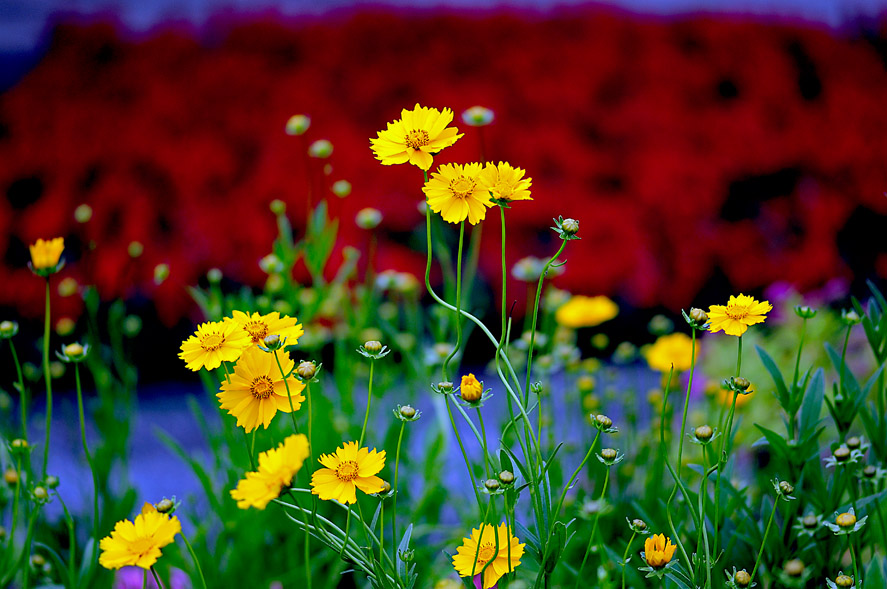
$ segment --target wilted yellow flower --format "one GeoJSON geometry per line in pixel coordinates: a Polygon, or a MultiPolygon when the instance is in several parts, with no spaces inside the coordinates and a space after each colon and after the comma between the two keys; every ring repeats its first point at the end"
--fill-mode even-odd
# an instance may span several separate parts
{"type": "Polygon", "coordinates": [[[658,534],[647,538],[645,541],[645,548],[644,557],[648,565],[654,568],[661,568],[666,565],[672,560],[676,547],[664,534],[658,534]]]}
{"type": "Polygon", "coordinates": [[[619,309],[617,304],[607,297],[602,295],[591,297],[580,295],[574,295],[567,302],[558,308],[555,314],[555,318],[558,324],[572,328],[588,327],[595,326],[612,319],[617,316],[619,309]]]}
{"type": "Polygon", "coordinates": [[[494,586],[502,576],[515,570],[519,564],[524,551],[524,544],[520,544],[518,539],[512,534],[506,524],[502,523],[496,528],[490,524],[472,530],[470,537],[464,538],[462,546],[457,547],[457,553],[453,557],[454,568],[461,577],[473,577],[484,571],[482,588],[487,589],[494,586]],[[498,552],[497,549],[497,535],[498,537],[498,552]]]}
{"type": "Polygon", "coordinates": [[[173,542],[175,535],[181,532],[181,526],[177,517],[159,513],[151,503],[145,503],[141,513],[134,521],[124,520],[117,522],[111,534],[100,541],[101,554],[99,561],[102,566],[109,569],[118,569],[124,566],[136,566],[147,569],[154,565],[161,554],[161,548],[173,542]]]}
{"type": "Polygon", "coordinates": [[[281,340],[286,338],[286,346],[297,344],[299,339],[305,332],[295,317],[282,316],[277,312],[273,312],[263,315],[256,313],[249,314],[236,310],[232,314],[232,318],[226,319],[240,325],[249,335],[253,344],[261,344],[266,336],[274,334],[280,336],[281,340]]]}
{"type": "Polygon", "coordinates": [[[287,352],[278,352],[279,368],[273,354],[265,352],[254,346],[245,350],[238,361],[230,378],[230,382],[223,382],[221,391],[215,395],[220,399],[221,407],[236,417],[238,426],[242,426],[248,434],[262,424],[266,430],[278,410],[289,414],[291,410],[287,387],[288,383],[292,404],[292,410],[298,410],[305,399],[300,393],[306,386],[292,376],[288,377],[285,384],[281,371],[285,374],[293,373],[294,363],[287,352]]]}
{"type": "MultiPolygon", "coordinates": [[[[659,337],[645,352],[645,356],[651,369],[665,373],[669,372],[673,364],[675,371],[684,371],[690,369],[694,345],[692,339],[684,333],[679,332],[659,337]]],[[[696,349],[697,356],[699,351],[697,342],[696,349]]]]}
{"type": "Polygon", "coordinates": [[[498,166],[488,162],[478,177],[481,185],[491,194],[492,198],[504,201],[523,200],[532,200],[529,190],[532,182],[531,178],[524,178],[525,170],[516,168],[505,162],[499,162],[498,166]]]}
{"type": "Polygon", "coordinates": [[[720,305],[711,305],[708,313],[710,321],[709,331],[715,333],[722,330],[728,335],[739,336],[743,335],[749,326],[764,322],[767,313],[772,310],[772,305],[767,301],[759,302],[750,296],[741,294],[737,296],[731,295],[726,306],[720,305]]]}
{"type": "Polygon", "coordinates": [[[336,449],[335,454],[322,454],[318,460],[325,468],[316,470],[312,475],[311,485],[313,494],[319,495],[322,500],[334,499],[343,504],[356,503],[356,488],[368,494],[377,493],[384,488],[384,481],[375,475],[384,467],[386,454],[384,450],[379,452],[365,448],[358,448],[358,443],[351,441],[336,449]]]}
{"type": "Polygon", "coordinates": [[[64,239],[61,237],[57,237],[50,240],[45,240],[38,238],[37,241],[29,246],[31,258],[31,266],[36,271],[43,271],[55,268],[58,264],[62,253],[64,249],[64,239]]]}
{"type": "Polygon", "coordinates": [[[462,376],[460,390],[460,396],[464,401],[472,403],[478,402],[483,396],[483,385],[478,381],[473,373],[462,376]]]}
{"type": "Polygon", "coordinates": [[[479,176],[482,170],[482,163],[471,163],[466,165],[454,164],[445,164],[439,167],[423,187],[427,202],[432,211],[440,213],[444,220],[451,223],[459,223],[467,219],[473,225],[484,219],[487,208],[492,206],[489,192],[479,181],[479,176]]]}
{"type": "Polygon", "coordinates": [[[462,136],[455,127],[446,127],[453,121],[453,111],[445,107],[442,112],[435,108],[422,107],[417,103],[413,110],[402,109],[401,118],[387,124],[387,130],[377,132],[377,139],[370,139],[372,149],[376,157],[384,165],[411,163],[426,171],[430,168],[433,162],[432,155],[451,145],[462,136]]]}
{"type": "Polygon", "coordinates": [[[223,361],[234,361],[239,358],[243,350],[251,345],[250,335],[236,323],[229,321],[209,322],[199,325],[197,331],[181,344],[181,352],[177,355],[186,362],[186,367],[193,371],[203,369],[212,370],[219,367],[223,361]]]}
{"type": "Polygon", "coordinates": [[[268,503],[279,496],[283,488],[290,485],[294,476],[301,468],[305,460],[309,455],[309,448],[307,439],[304,433],[287,437],[281,445],[259,454],[257,471],[246,473],[245,478],[240,480],[236,488],[230,491],[231,497],[237,501],[239,508],[244,509],[255,507],[259,509],[264,509],[268,503]]]}

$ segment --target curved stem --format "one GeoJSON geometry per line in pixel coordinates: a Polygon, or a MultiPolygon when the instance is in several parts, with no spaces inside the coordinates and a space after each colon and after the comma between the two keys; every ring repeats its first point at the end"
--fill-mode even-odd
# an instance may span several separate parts
{"type": "Polygon", "coordinates": [[[20,364],[13,341],[10,339],[9,341],[11,353],[15,364],[18,382],[20,405],[20,416],[22,432],[22,439],[28,442],[27,427],[27,393],[20,364]]]}
{"type": "Polygon", "coordinates": [[[688,413],[689,399],[692,388],[693,380],[695,369],[696,353],[696,329],[691,329],[692,334],[691,363],[689,379],[685,399],[682,418],[681,433],[679,443],[677,471],[680,478],[682,475],[682,455],[686,429],[686,422],[688,413]]]}
{"type": "Polygon", "coordinates": [[[584,567],[594,539],[597,529],[601,511],[603,499],[607,489],[610,469],[608,467],[605,472],[605,478],[601,494],[599,498],[599,508],[596,514],[592,530],[581,565],[577,572],[577,575],[575,589],[579,588],[583,580],[581,573],[584,567]]]}
{"type": "MultiPolygon", "coordinates": [[[[524,390],[525,396],[525,404],[529,404],[529,390],[535,341],[535,337],[542,286],[544,280],[551,265],[560,256],[566,245],[567,241],[563,240],[555,255],[550,258],[543,268],[538,281],[537,286],[533,311],[530,334],[530,343],[528,348],[528,352],[526,378],[524,390]]],[[[541,404],[540,406],[540,420],[541,418],[541,404]]]]}
{"type": "Polygon", "coordinates": [[[203,589],[207,589],[207,585],[205,579],[201,566],[193,548],[187,538],[184,534],[180,532],[180,534],[193,561],[203,588],[203,589]]]}
{"type": "Polygon", "coordinates": [[[448,368],[450,362],[460,349],[462,342],[462,319],[461,314],[462,258],[464,237],[465,221],[460,222],[460,229],[457,259],[456,294],[456,328],[457,340],[455,345],[443,363],[442,370],[443,376],[443,380],[447,382],[448,368]]]}
{"type": "MultiPolygon", "coordinates": [[[[778,496],[775,500],[767,526],[763,537],[761,546],[751,576],[750,581],[754,580],[755,575],[760,563],[768,535],[776,514],[778,503],[778,496]]],[[[751,582],[748,584],[751,585],[751,582]]]]}
{"type": "Polygon", "coordinates": [[[482,415],[479,406],[476,410],[478,415],[480,428],[482,435],[483,452],[485,472],[488,479],[490,478],[490,465],[486,433],[482,415]]]}
{"type": "Polygon", "coordinates": [[[163,584],[162,583],[160,578],[153,566],[149,568],[155,581],[159,589],[165,589],[163,584]]]}
{"type": "MultiPolygon", "coordinates": [[[[718,556],[719,532],[721,473],[727,461],[724,451],[731,436],[732,420],[735,409],[736,401],[738,394],[734,393],[733,399],[728,419],[728,430],[724,433],[717,458],[718,467],[716,480],[714,501],[715,505],[715,517],[713,523],[714,528],[713,541],[714,545],[713,556],[717,561],[718,556]]],[[[742,343],[742,337],[741,334],[738,338],[737,365],[735,377],[741,377],[742,343]]]]}
{"type": "Polygon", "coordinates": [[[52,393],[50,368],[49,363],[50,329],[51,314],[50,307],[50,281],[48,275],[45,280],[45,313],[43,345],[43,360],[47,397],[44,453],[42,469],[42,479],[46,478],[48,465],[53,404],[52,393]]]}
{"type": "Polygon", "coordinates": [[[601,430],[598,430],[591,446],[580,464],[573,473],[568,482],[563,489],[559,498],[556,508],[552,514],[552,519],[556,519],[558,516],[567,492],[593,452],[597,442],[601,434],[601,430]]]}
{"type": "Polygon", "coordinates": [[[627,544],[623,555],[622,564],[621,585],[622,589],[625,589],[625,570],[627,563],[628,554],[630,550],[631,543],[632,543],[636,535],[634,530],[627,544]]]}
{"type": "Polygon", "coordinates": [[[370,361],[370,365],[368,385],[368,397],[366,410],[360,437],[358,444],[358,448],[362,447],[366,431],[372,398],[372,394],[374,370],[374,366],[375,360],[371,358],[370,361]]]}
{"type": "MultiPolygon", "coordinates": [[[[80,421],[81,439],[84,452],[93,480],[93,499],[94,517],[93,534],[95,546],[99,545],[100,538],[99,523],[98,491],[99,487],[98,479],[90,452],[87,443],[85,424],[84,407],[80,375],[79,370],[79,363],[75,363],[75,382],[77,397],[79,421],[80,421]]],[[[93,563],[95,562],[100,552],[93,550],[93,563]]]]}

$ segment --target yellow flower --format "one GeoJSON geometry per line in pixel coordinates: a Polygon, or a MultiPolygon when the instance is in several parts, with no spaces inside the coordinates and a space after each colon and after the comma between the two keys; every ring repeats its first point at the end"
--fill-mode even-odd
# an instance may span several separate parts
{"type": "Polygon", "coordinates": [[[555,318],[558,324],[572,328],[588,327],[595,326],[612,319],[618,314],[619,309],[615,302],[605,296],[590,297],[579,295],[575,295],[570,298],[568,302],[560,306],[555,313],[555,318]]]}
{"type": "Polygon", "coordinates": [[[427,202],[432,211],[440,213],[444,220],[451,223],[459,223],[467,219],[473,225],[484,219],[487,208],[493,206],[489,192],[478,180],[483,166],[479,163],[464,164],[445,164],[439,167],[423,187],[427,202]]]}
{"type": "Polygon", "coordinates": [[[304,434],[289,435],[278,447],[259,454],[257,471],[246,473],[245,478],[239,481],[236,489],[230,491],[231,497],[236,500],[239,508],[244,509],[255,507],[259,509],[264,509],[268,503],[279,496],[283,488],[290,485],[294,476],[301,468],[309,453],[308,441],[304,434]]]}
{"type": "Polygon", "coordinates": [[[302,325],[298,323],[296,318],[281,316],[277,311],[264,315],[257,313],[248,314],[237,310],[232,312],[232,318],[225,319],[235,323],[242,327],[249,335],[253,344],[262,344],[265,337],[274,334],[280,336],[281,340],[286,338],[286,346],[297,344],[299,339],[304,333],[302,325]]]}
{"type": "Polygon", "coordinates": [[[64,241],[62,237],[57,237],[50,240],[37,239],[37,241],[29,246],[31,258],[31,266],[36,271],[47,270],[54,269],[58,264],[62,253],[64,249],[64,241]]]}
{"type": "Polygon", "coordinates": [[[316,470],[312,475],[312,493],[320,496],[322,500],[334,499],[343,504],[356,503],[356,488],[368,494],[377,493],[384,488],[384,481],[375,475],[384,467],[386,454],[384,450],[379,452],[365,448],[358,448],[358,442],[348,442],[336,449],[335,454],[322,454],[318,460],[325,468],[316,470]]]}
{"type": "Polygon", "coordinates": [[[658,534],[647,538],[645,541],[645,547],[644,556],[648,565],[654,568],[661,568],[666,565],[671,561],[676,548],[664,534],[658,534]]]}
{"type": "Polygon", "coordinates": [[[474,403],[480,400],[483,394],[483,385],[478,381],[473,373],[466,376],[462,375],[460,390],[460,395],[463,400],[467,402],[474,403]]]}
{"type": "Polygon", "coordinates": [[[469,576],[473,577],[481,573],[485,566],[490,563],[484,572],[482,588],[487,589],[494,586],[503,575],[514,570],[520,563],[520,559],[524,551],[524,544],[520,544],[518,539],[512,535],[506,524],[502,523],[498,526],[498,530],[489,524],[472,530],[470,537],[464,538],[462,546],[457,548],[457,553],[453,557],[454,568],[461,577],[469,576]],[[497,550],[497,535],[498,537],[498,553],[497,550]],[[510,546],[510,561],[509,558],[509,544],[510,546]]]}
{"type": "Polygon", "coordinates": [[[203,368],[210,370],[218,368],[223,361],[234,361],[238,359],[245,348],[251,345],[249,335],[238,324],[228,321],[222,322],[209,322],[199,325],[197,331],[181,344],[181,351],[178,356],[186,362],[186,367],[193,371],[197,371],[203,368]]]}
{"type": "Polygon", "coordinates": [[[158,513],[151,503],[145,503],[141,513],[134,521],[124,520],[117,522],[111,534],[100,541],[101,554],[99,561],[102,566],[109,569],[118,569],[124,566],[136,566],[147,569],[154,565],[161,554],[161,548],[173,542],[175,535],[181,532],[181,526],[177,517],[158,513]]]}
{"type": "Polygon", "coordinates": [[[377,132],[377,139],[370,139],[372,149],[376,157],[384,165],[411,163],[426,171],[430,168],[433,162],[432,155],[451,145],[462,136],[455,127],[446,127],[453,121],[453,111],[445,107],[442,112],[435,108],[422,107],[417,103],[413,110],[402,109],[401,119],[388,123],[386,130],[377,132]]]}
{"type": "Polygon", "coordinates": [[[280,367],[278,367],[273,354],[265,352],[254,346],[245,350],[238,361],[230,378],[230,382],[223,382],[221,391],[216,395],[221,403],[221,407],[237,418],[237,425],[243,427],[248,434],[262,425],[266,429],[278,411],[289,413],[291,409],[286,385],[288,382],[293,410],[298,410],[305,399],[300,393],[306,386],[291,375],[285,383],[281,373],[281,367],[285,374],[290,374],[295,364],[287,352],[279,352],[280,367]]]}
{"type": "MultiPolygon", "coordinates": [[[[691,366],[692,355],[694,346],[691,337],[679,332],[659,337],[646,351],[645,356],[650,368],[667,374],[673,365],[676,372],[688,370],[691,366]]],[[[696,354],[700,353],[698,343],[696,343],[696,354]]]]}
{"type": "Polygon", "coordinates": [[[481,185],[490,192],[493,199],[505,201],[524,200],[532,200],[529,189],[532,181],[530,178],[524,178],[525,170],[513,167],[509,163],[501,162],[497,166],[491,163],[487,163],[478,178],[481,185]]]}
{"type": "Polygon", "coordinates": [[[772,305],[767,301],[760,302],[749,296],[740,293],[739,297],[731,295],[726,306],[720,305],[711,305],[708,313],[710,320],[709,331],[713,333],[723,330],[727,335],[742,336],[750,325],[764,322],[767,313],[772,310],[772,305]]]}

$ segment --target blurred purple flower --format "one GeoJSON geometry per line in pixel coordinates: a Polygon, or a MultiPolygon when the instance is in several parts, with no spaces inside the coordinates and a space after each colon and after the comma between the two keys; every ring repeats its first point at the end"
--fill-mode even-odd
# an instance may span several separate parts
{"type": "MultiPolygon", "coordinates": [[[[142,589],[144,572],[140,567],[124,567],[117,571],[114,582],[113,589],[142,589]]],[[[191,589],[192,587],[190,580],[186,574],[180,569],[174,568],[170,570],[170,576],[168,589],[191,589]]],[[[152,577],[149,573],[147,587],[149,589],[160,589],[152,577]]]]}

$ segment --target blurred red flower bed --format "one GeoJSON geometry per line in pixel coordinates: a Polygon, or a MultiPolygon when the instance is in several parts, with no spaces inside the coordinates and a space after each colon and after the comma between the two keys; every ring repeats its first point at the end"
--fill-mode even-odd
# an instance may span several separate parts
{"type": "MultiPolygon", "coordinates": [[[[609,293],[637,306],[687,306],[713,276],[736,289],[754,289],[782,279],[804,289],[853,272],[839,246],[849,222],[887,216],[887,70],[875,43],[805,26],[698,17],[668,21],[589,11],[576,11],[553,17],[495,14],[468,16],[367,12],[302,23],[217,23],[201,33],[171,30],[132,40],[109,24],[64,25],[55,29],[47,55],[17,86],[0,96],[0,226],[0,305],[15,305],[28,315],[42,310],[42,284],[26,275],[27,245],[38,237],[66,236],[67,274],[97,285],[105,298],[141,294],[152,297],[164,322],[172,322],[193,308],[184,289],[214,266],[236,281],[261,286],[265,276],[257,265],[277,231],[267,205],[275,198],[287,202],[296,227],[304,224],[306,187],[327,192],[333,213],[343,218],[339,245],[365,246],[368,237],[352,223],[356,212],[370,205],[383,211],[378,267],[422,272],[423,255],[407,247],[404,236],[420,225],[421,172],[412,166],[383,167],[372,158],[368,139],[412,104],[454,108],[463,139],[434,162],[478,160],[479,134],[458,120],[460,111],[477,103],[494,109],[497,122],[483,130],[488,157],[525,168],[533,179],[533,203],[517,203],[509,213],[510,260],[554,251],[549,219],[560,214],[580,220],[582,241],[570,243],[567,271],[557,283],[578,293],[609,293]],[[283,133],[285,121],[296,112],[313,117],[306,141],[283,133]],[[336,148],[330,160],[304,160],[307,141],[329,138],[336,148]],[[353,183],[353,193],[343,200],[328,194],[329,185],[341,178],[353,183]],[[153,284],[153,268],[162,262],[170,264],[171,277],[159,287],[153,284]],[[95,211],[89,223],[77,224],[72,211],[85,202],[95,211]],[[145,244],[144,255],[131,260],[126,247],[134,240],[145,244]]],[[[887,244],[875,241],[862,271],[887,270],[887,244]]],[[[498,249],[498,227],[486,227],[485,250],[498,249]]],[[[495,282],[497,255],[483,256],[487,276],[495,282]]],[[[58,300],[61,315],[78,313],[75,301],[58,300]]]]}

